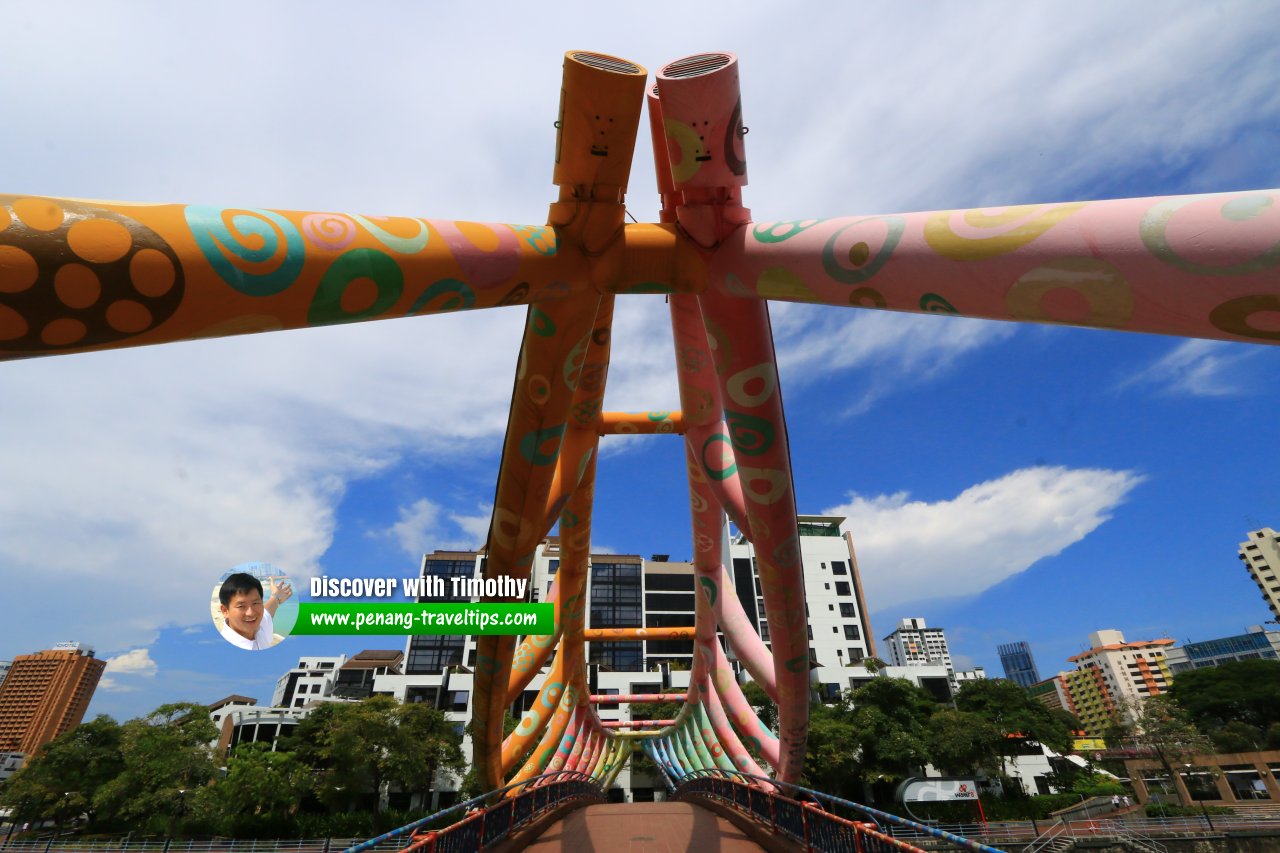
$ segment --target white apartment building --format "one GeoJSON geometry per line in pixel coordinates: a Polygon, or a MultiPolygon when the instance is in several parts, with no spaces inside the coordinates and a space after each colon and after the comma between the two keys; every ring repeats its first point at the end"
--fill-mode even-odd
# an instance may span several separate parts
{"type": "Polygon", "coordinates": [[[1109,629],[1094,632],[1089,635],[1090,649],[1067,659],[1077,665],[1077,671],[1068,675],[1068,685],[1077,714],[1091,733],[1099,732],[1108,715],[1116,712],[1125,704],[1133,705],[1148,697],[1166,692],[1172,680],[1164,650],[1176,642],[1169,638],[1141,641],[1126,641],[1122,631],[1109,629]]]}
{"type": "MultiPolygon", "coordinates": [[[[876,653],[851,535],[839,529],[845,518],[840,516],[799,515],[798,520],[812,663],[811,677],[823,701],[833,701],[840,692],[858,686],[870,676],[862,662],[876,653]]],[[[730,546],[731,570],[737,592],[748,617],[757,628],[762,639],[769,643],[769,630],[754,547],[741,532],[732,538],[730,546]]]]}
{"type": "Polygon", "coordinates": [[[898,628],[883,639],[887,661],[892,669],[910,670],[921,667],[942,667],[946,672],[950,693],[954,694],[966,683],[987,678],[985,668],[980,666],[970,670],[956,670],[949,649],[944,629],[936,627],[928,627],[925,620],[919,617],[901,619],[898,628]]]}
{"type": "Polygon", "coordinates": [[[923,618],[902,618],[897,629],[883,639],[886,653],[886,662],[893,666],[936,665],[944,666],[951,672],[954,668],[943,628],[929,628],[923,618]]]}
{"type": "Polygon", "coordinates": [[[347,660],[347,655],[331,656],[310,656],[300,658],[298,664],[286,672],[278,679],[273,695],[271,705],[278,708],[303,708],[314,700],[331,696],[339,670],[347,660]]]}
{"type": "Polygon", "coordinates": [[[1280,534],[1270,527],[1265,527],[1248,534],[1248,539],[1239,545],[1238,554],[1260,591],[1262,598],[1267,604],[1276,619],[1280,619],[1280,534]]]}

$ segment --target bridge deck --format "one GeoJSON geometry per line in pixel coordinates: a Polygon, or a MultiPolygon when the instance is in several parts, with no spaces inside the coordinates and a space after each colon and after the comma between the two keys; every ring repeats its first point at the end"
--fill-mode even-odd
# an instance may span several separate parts
{"type": "Polygon", "coordinates": [[[682,802],[591,805],[574,811],[552,824],[524,849],[533,853],[552,853],[556,851],[598,851],[602,853],[676,853],[680,851],[704,851],[711,853],[737,853],[762,849],[731,823],[710,811],[682,802]]]}

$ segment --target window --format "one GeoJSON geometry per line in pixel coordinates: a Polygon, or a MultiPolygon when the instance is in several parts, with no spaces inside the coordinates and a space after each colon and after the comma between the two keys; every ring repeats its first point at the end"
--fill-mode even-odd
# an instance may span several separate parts
{"type": "Polygon", "coordinates": [[[410,641],[408,659],[404,670],[406,674],[440,673],[445,667],[462,664],[466,637],[462,635],[414,635],[410,641]]]}
{"type": "Polygon", "coordinates": [[[854,618],[855,616],[854,607],[852,603],[841,602],[840,605],[840,616],[846,618],[854,618]]]}
{"type": "Polygon", "coordinates": [[[693,574],[662,574],[650,573],[645,576],[646,591],[692,592],[695,587],[693,574]]]}
{"type": "Polygon", "coordinates": [[[558,571],[560,563],[560,559],[553,559],[548,561],[548,575],[555,575],[558,571]]]}
{"type": "Polygon", "coordinates": [[[695,608],[695,596],[691,593],[687,594],[667,593],[645,593],[645,606],[647,610],[680,611],[693,612],[695,608]]]}
{"type": "Polygon", "coordinates": [[[807,635],[809,640],[813,640],[814,638],[812,627],[811,625],[807,627],[807,635]]]}
{"type": "Polygon", "coordinates": [[[860,632],[857,626],[847,624],[843,626],[845,639],[848,640],[860,640],[860,632]]]}
{"type": "Polygon", "coordinates": [[[838,595],[847,596],[851,594],[850,586],[848,582],[836,582],[836,591],[838,595]]]}
{"type": "Polygon", "coordinates": [[[857,648],[848,648],[848,656],[850,663],[857,662],[863,660],[864,654],[862,650],[857,648]]]}
{"type": "Polygon", "coordinates": [[[471,600],[469,596],[455,596],[451,594],[453,589],[452,578],[471,578],[476,576],[476,568],[474,559],[438,559],[428,557],[425,562],[422,571],[423,577],[437,577],[442,579],[446,595],[439,597],[418,596],[418,602],[436,601],[445,602],[466,602],[471,600]]]}
{"type": "Polygon", "coordinates": [[[590,573],[591,595],[590,627],[596,628],[641,626],[642,622],[639,564],[597,562],[592,564],[590,573]]]}
{"type": "Polygon", "coordinates": [[[830,611],[834,612],[835,608],[834,604],[830,604],[828,605],[829,611],[830,611]]]}
{"type": "Polygon", "coordinates": [[[831,587],[830,583],[824,583],[824,588],[825,590],[829,590],[832,588],[831,587]]]}
{"type": "Polygon", "coordinates": [[[469,691],[450,691],[447,710],[458,712],[461,711],[466,711],[469,698],[469,691]]]}
{"type": "Polygon", "coordinates": [[[693,616],[689,613],[647,613],[645,623],[647,627],[693,627],[693,616]]]}
{"type": "Polygon", "coordinates": [[[643,660],[642,643],[637,641],[612,641],[610,642],[595,642],[590,645],[589,654],[589,662],[596,663],[613,671],[643,671],[643,660]]]}
{"type": "Polygon", "coordinates": [[[832,561],[832,570],[834,575],[847,575],[848,573],[845,561],[832,561]]]}
{"type": "Polygon", "coordinates": [[[833,633],[839,633],[839,629],[837,626],[833,626],[832,629],[833,633]]]}

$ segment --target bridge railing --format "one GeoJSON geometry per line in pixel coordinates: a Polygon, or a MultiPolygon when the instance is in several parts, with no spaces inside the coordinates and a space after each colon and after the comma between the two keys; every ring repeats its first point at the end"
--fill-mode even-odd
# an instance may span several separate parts
{"type": "Polygon", "coordinates": [[[998,849],[970,839],[818,791],[738,771],[722,770],[698,770],[683,776],[675,794],[677,798],[704,796],[725,803],[766,823],[775,830],[814,851],[839,851],[858,850],[864,853],[889,853],[893,851],[920,851],[917,847],[889,833],[896,828],[908,828],[921,839],[930,838],[948,842],[955,846],[981,853],[1004,853],[998,849]],[[835,808],[848,809],[865,819],[852,821],[833,812],[835,808]]]}
{"type": "Polygon", "coordinates": [[[401,853],[469,853],[483,850],[509,837],[512,832],[565,803],[580,800],[605,802],[605,797],[599,782],[588,775],[577,771],[557,771],[516,783],[455,805],[369,840],[349,847],[344,853],[364,853],[368,851],[397,851],[401,853]],[[453,823],[445,824],[447,818],[462,816],[453,823]]]}

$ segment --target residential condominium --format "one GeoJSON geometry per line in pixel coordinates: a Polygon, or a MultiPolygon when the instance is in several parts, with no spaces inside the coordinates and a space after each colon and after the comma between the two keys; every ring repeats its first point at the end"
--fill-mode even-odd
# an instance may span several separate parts
{"type": "Polygon", "coordinates": [[[941,664],[949,670],[954,668],[943,628],[929,628],[923,618],[907,618],[901,620],[897,629],[883,639],[887,653],[887,662],[894,666],[910,666],[918,664],[941,664]]]}
{"type": "Polygon", "coordinates": [[[899,678],[904,673],[925,668],[938,668],[945,673],[947,688],[945,695],[937,695],[940,700],[947,701],[967,682],[986,679],[984,667],[977,667],[972,670],[958,671],[954,667],[944,630],[936,627],[928,627],[923,618],[913,617],[901,620],[897,629],[883,639],[888,664],[892,669],[888,674],[899,678]]]}
{"type": "Polygon", "coordinates": [[[1259,588],[1262,598],[1267,604],[1275,618],[1280,619],[1280,535],[1273,528],[1266,527],[1249,533],[1247,541],[1239,544],[1238,555],[1259,588]]]}
{"type": "Polygon", "coordinates": [[[107,663],[95,658],[93,648],[76,643],[58,643],[53,649],[15,657],[0,689],[0,752],[34,753],[39,747],[80,724],[107,663]]]}
{"type": "Polygon", "coordinates": [[[1165,649],[1174,644],[1174,640],[1167,638],[1139,641],[1126,641],[1122,632],[1115,630],[1100,630],[1089,635],[1090,649],[1068,659],[1077,665],[1076,670],[1062,674],[1073,709],[1086,731],[1093,736],[1101,736],[1126,708],[1131,708],[1146,698],[1166,692],[1172,679],[1165,656],[1165,649]]]}

